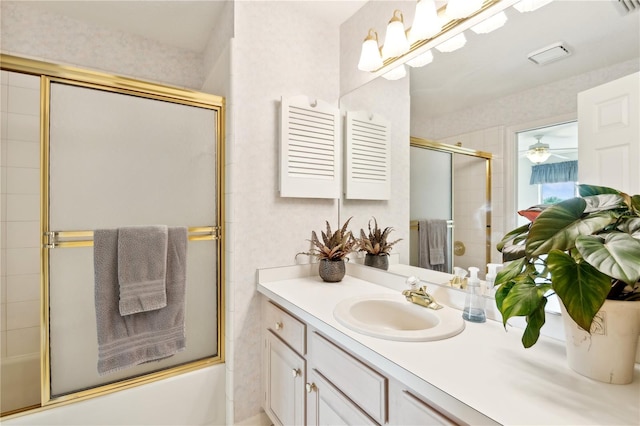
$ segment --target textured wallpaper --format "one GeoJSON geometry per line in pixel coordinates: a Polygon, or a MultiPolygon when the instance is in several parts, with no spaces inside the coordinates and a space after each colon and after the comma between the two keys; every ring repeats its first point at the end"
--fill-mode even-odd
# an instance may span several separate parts
{"type": "Polygon", "coordinates": [[[2,1],[0,5],[1,9],[0,33],[2,37],[0,47],[3,53],[26,57],[120,74],[126,76],[188,88],[199,89],[204,81],[203,60],[200,54],[169,46],[138,36],[110,29],[87,24],[70,18],[51,13],[42,12],[34,8],[28,2],[2,1]]]}

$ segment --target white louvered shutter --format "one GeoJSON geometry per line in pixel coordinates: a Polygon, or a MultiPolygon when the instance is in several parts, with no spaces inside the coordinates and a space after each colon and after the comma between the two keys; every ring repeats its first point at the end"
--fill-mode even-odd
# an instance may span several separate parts
{"type": "Polygon", "coordinates": [[[390,125],[389,121],[378,115],[365,111],[347,111],[346,116],[346,170],[345,195],[347,199],[389,200],[390,196],[390,125]]]}
{"type": "Polygon", "coordinates": [[[305,96],[297,96],[288,98],[282,98],[281,105],[280,196],[285,197],[322,198],[340,198],[341,177],[340,152],[341,130],[339,125],[340,113],[338,108],[322,101],[311,101],[305,96]]]}

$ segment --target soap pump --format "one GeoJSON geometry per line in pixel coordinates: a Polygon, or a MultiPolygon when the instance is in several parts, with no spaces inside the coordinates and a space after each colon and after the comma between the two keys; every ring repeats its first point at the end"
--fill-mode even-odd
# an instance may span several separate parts
{"type": "Polygon", "coordinates": [[[484,299],[482,296],[480,281],[477,275],[479,270],[477,267],[469,267],[470,277],[467,284],[467,292],[464,309],[462,315],[463,319],[472,322],[482,323],[486,321],[486,315],[484,307],[484,299]]]}

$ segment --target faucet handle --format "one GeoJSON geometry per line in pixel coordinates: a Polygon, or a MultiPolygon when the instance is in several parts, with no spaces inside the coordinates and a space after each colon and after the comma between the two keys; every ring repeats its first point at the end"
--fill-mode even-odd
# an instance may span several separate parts
{"type": "Polygon", "coordinates": [[[417,277],[413,276],[409,276],[406,280],[406,284],[412,289],[410,290],[418,290],[418,285],[420,281],[417,277]]]}

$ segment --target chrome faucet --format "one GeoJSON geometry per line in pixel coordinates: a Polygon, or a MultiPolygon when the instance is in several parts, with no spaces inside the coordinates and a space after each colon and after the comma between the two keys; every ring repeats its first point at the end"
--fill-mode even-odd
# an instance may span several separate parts
{"type": "Polygon", "coordinates": [[[433,296],[428,293],[426,286],[418,287],[419,280],[416,276],[412,276],[407,278],[406,282],[411,288],[403,291],[402,293],[406,298],[406,300],[412,303],[435,310],[441,309],[443,306],[437,303],[433,297],[433,296]]]}

